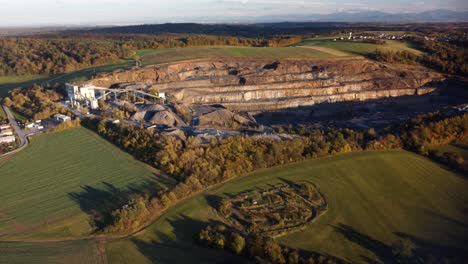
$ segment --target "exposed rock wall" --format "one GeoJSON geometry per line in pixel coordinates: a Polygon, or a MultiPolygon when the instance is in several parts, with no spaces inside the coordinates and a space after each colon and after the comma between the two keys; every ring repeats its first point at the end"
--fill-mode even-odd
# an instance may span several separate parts
{"type": "Polygon", "coordinates": [[[93,80],[93,84],[100,86],[110,86],[117,83],[140,82],[152,85],[154,89],[171,95],[179,101],[188,104],[222,104],[231,110],[269,110],[311,105],[318,103],[354,100],[364,100],[407,95],[420,95],[432,92],[438,87],[438,82],[444,79],[442,75],[421,68],[401,69],[360,58],[349,58],[334,60],[237,60],[227,62],[223,61],[201,60],[149,66],[139,69],[104,74],[93,80]]]}

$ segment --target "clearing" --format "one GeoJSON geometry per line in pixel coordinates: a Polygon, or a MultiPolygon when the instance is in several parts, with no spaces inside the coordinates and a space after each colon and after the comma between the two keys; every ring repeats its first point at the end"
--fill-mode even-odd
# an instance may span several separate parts
{"type": "Polygon", "coordinates": [[[107,255],[110,263],[220,263],[236,257],[231,254],[200,247],[194,243],[194,236],[209,222],[222,222],[213,206],[221,198],[260,188],[264,189],[286,181],[310,181],[324,194],[328,202],[328,210],[301,231],[280,237],[278,241],[292,247],[315,251],[340,257],[355,262],[387,261],[391,244],[398,238],[412,238],[421,251],[448,256],[463,254],[468,249],[467,242],[468,222],[466,208],[468,200],[466,179],[421,156],[403,151],[353,153],[258,171],[247,177],[240,178],[187,200],[172,208],[145,230],[130,238],[109,243],[107,247],[107,255]]]}
{"type": "Polygon", "coordinates": [[[101,212],[117,206],[132,192],[129,188],[136,191],[149,186],[156,187],[161,184],[162,177],[159,172],[140,162],[87,129],[79,127],[67,131],[36,136],[32,139],[29,147],[13,156],[0,159],[0,232],[0,240],[11,239],[28,239],[69,237],[86,235],[93,231],[91,215],[97,215],[101,212]]]}

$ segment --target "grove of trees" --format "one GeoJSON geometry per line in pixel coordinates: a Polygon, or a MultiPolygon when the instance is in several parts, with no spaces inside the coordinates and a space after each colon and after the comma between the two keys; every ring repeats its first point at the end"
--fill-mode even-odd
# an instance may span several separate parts
{"type": "Polygon", "coordinates": [[[346,263],[345,261],[335,258],[304,251],[299,251],[279,244],[273,239],[269,237],[258,235],[246,235],[233,230],[229,230],[226,226],[222,225],[213,226],[209,225],[200,231],[198,235],[197,240],[201,245],[213,248],[222,249],[229,251],[237,255],[246,257],[252,259],[257,263],[298,264],[304,264],[325,263],[329,264],[336,263],[346,263]]]}
{"type": "Polygon", "coordinates": [[[414,37],[410,42],[424,52],[421,56],[407,51],[399,51],[395,52],[391,51],[383,51],[379,49],[376,50],[375,58],[380,61],[393,63],[414,64],[420,64],[444,73],[466,76],[468,75],[468,53],[464,45],[462,46],[446,42],[430,40],[426,40],[420,37],[414,37]]]}
{"type": "Polygon", "coordinates": [[[54,88],[49,89],[34,85],[32,88],[24,89],[17,88],[10,91],[8,96],[3,100],[3,104],[14,109],[16,111],[20,113],[27,118],[31,120],[40,120],[49,118],[53,115],[59,113],[66,113],[66,111],[56,105],[55,102],[59,101],[62,97],[54,88]]]}
{"type": "MultiPolygon", "coordinates": [[[[228,138],[221,140],[214,140],[204,146],[191,136],[185,141],[175,137],[164,137],[152,131],[123,124],[117,124],[96,118],[86,118],[82,121],[83,125],[96,132],[125,151],[131,153],[138,159],[156,167],[175,179],[178,183],[170,189],[153,193],[146,193],[131,200],[128,207],[114,210],[112,219],[104,230],[110,232],[127,232],[150,220],[155,214],[179,200],[213,185],[258,169],[325,156],[354,151],[393,149],[405,148],[429,156],[429,147],[456,142],[468,143],[468,114],[451,117],[445,117],[440,113],[425,115],[393,128],[377,138],[372,128],[368,131],[355,131],[346,129],[309,130],[302,127],[291,128],[289,132],[299,134],[290,140],[278,141],[270,139],[258,139],[245,136],[228,138]]],[[[456,159],[466,165],[465,160],[456,159]]]]}
{"type": "Polygon", "coordinates": [[[182,47],[201,46],[285,46],[301,41],[301,37],[291,36],[280,36],[269,39],[256,39],[222,36],[194,35],[163,35],[159,36],[137,35],[107,35],[103,36],[87,34],[79,35],[61,35],[30,37],[0,38],[0,76],[47,74],[52,75],[72,72],[83,68],[115,63],[124,58],[133,56],[136,50],[182,47]]]}

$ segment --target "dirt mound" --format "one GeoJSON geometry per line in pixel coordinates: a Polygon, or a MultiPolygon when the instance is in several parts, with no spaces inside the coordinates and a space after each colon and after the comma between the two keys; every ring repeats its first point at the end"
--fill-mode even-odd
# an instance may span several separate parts
{"type": "Polygon", "coordinates": [[[148,121],[154,117],[155,113],[159,112],[160,111],[165,111],[166,109],[163,105],[155,104],[148,104],[150,105],[145,105],[141,107],[140,106],[138,110],[131,118],[131,120],[136,121],[148,121]]]}
{"type": "Polygon", "coordinates": [[[141,110],[144,111],[162,111],[167,109],[162,105],[158,104],[149,104],[151,105],[147,105],[143,106],[141,110]]]}
{"type": "Polygon", "coordinates": [[[207,114],[203,115],[199,117],[199,126],[213,126],[226,128],[230,128],[234,129],[242,127],[246,127],[252,124],[252,120],[249,119],[238,114],[232,112],[226,109],[219,109],[207,114]]]}
{"type": "Polygon", "coordinates": [[[175,127],[180,125],[178,120],[175,115],[172,112],[165,110],[157,112],[148,120],[148,123],[156,125],[164,125],[172,127],[175,127]]]}
{"type": "Polygon", "coordinates": [[[142,122],[140,121],[145,121],[145,116],[146,118],[147,112],[145,111],[141,112],[136,112],[130,119],[130,120],[135,121],[142,122]]]}

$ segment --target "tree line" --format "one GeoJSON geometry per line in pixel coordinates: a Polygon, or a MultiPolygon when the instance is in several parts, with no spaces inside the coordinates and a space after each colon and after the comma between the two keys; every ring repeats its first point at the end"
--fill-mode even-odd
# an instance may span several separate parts
{"type": "Polygon", "coordinates": [[[468,54],[466,48],[463,46],[440,41],[426,40],[420,37],[413,37],[410,42],[424,52],[424,54],[419,55],[406,51],[384,51],[380,49],[376,49],[375,58],[380,61],[392,63],[415,64],[420,64],[444,73],[466,76],[468,75],[468,54]]]}
{"type": "Polygon", "coordinates": [[[65,114],[68,112],[54,103],[62,100],[62,95],[58,93],[55,88],[46,88],[36,85],[31,88],[17,88],[10,91],[8,96],[3,99],[3,104],[12,108],[30,120],[38,120],[47,119],[54,115],[60,113],[65,114]]]}
{"type": "Polygon", "coordinates": [[[201,46],[250,46],[254,47],[267,46],[285,46],[302,41],[300,37],[294,36],[279,36],[268,39],[259,38],[255,39],[234,37],[199,35],[176,35],[154,36],[130,35],[111,35],[101,36],[88,34],[80,35],[57,35],[32,37],[0,38],[0,76],[29,75],[42,74],[53,75],[72,72],[83,68],[115,63],[119,62],[121,59],[133,56],[136,50],[201,46]]]}
{"type": "Polygon", "coordinates": [[[227,250],[239,256],[247,257],[258,263],[297,264],[306,264],[325,263],[329,264],[336,263],[346,263],[345,261],[336,258],[305,251],[299,251],[280,244],[270,237],[258,235],[247,235],[234,230],[230,230],[224,225],[209,225],[200,231],[197,237],[197,242],[202,245],[208,247],[227,250]]]}
{"type": "MultiPolygon", "coordinates": [[[[258,169],[342,153],[366,150],[407,149],[429,156],[430,152],[426,150],[433,146],[458,142],[468,143],[468,114],[445,118],[442,114],[436,113],[417,118],[390,130],[377,137],[373,128],[366,131],[356,131],[344,129],[310,130],[303,127],[291,127],[288,132],[296,134],[291,140],[280,141],[269,139],[260,139],[244,136],[227,138],[222,140],[216,139],[205,145],[199,143],[196,138],[190,137],[185,141],[175,137],[164,137],[153,131],[122,124],[117,124],[96,118],[85,118],[81,123],[86,127],[96,132],[125,151],[132,154],[138,159],[152,165],[175,179],[178,183],[169,189],[153,193],[146,193],[132,199],[127,208],[117,208],[112,212],[112,216],[103,231],[110,232],[127,232],[140,226],[152,217],[179,200],[185,198],[210,186],[258,169]]],[[[459,157],[463,164],[466,168],[466,161],[459,157]]]]}

